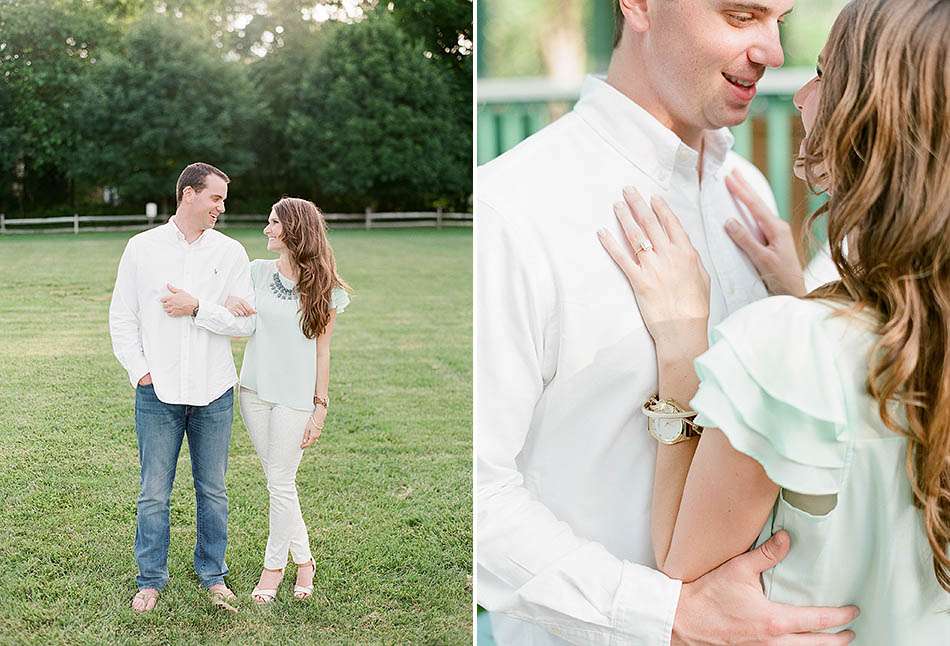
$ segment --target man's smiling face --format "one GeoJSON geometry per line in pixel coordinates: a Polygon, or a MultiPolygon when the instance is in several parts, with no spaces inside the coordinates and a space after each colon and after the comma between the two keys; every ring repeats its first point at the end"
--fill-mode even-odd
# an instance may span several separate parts
{"type": "Polygon", "coordinates": [[[205,187],[197,192],[190,188],[185,190],[193,192],[188,204],[191,217],[201,231],[214,227],[220,214],[225,211],[225,201],[227,197],[228,185],[222,178],[214,174],[209,174],[204,178],[205,187]]]}
{"type": "Polygon", "coordinates": [[[780,67],[784,60],[779,34],[780,25],[795,4],[793,0],[640,0],[646,7],[647,23],[639,35],[642,39],[645,69],[638,71],[647,77],[673,123],[689,129],[713,129],[740,124],[748,115],[749,107],[756,93],[755,85],[768,67],[780,67]]]}

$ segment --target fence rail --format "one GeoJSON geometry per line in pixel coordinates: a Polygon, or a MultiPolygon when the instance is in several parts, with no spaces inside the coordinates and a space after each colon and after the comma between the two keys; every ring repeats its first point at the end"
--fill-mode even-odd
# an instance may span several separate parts
{"type": "MultiPolygon", "coordinates": [[[[168,218],[164,216],[151,218],[144,214],[122,215],[83,216],[76,214],[68,216],[37,218],[10,218],[0,212],[0,235],[31,233],[69,233],[136,230],[149,228],[167,222],[168,218]]],[[[444,212],[440,210],[433,212],[375,212],[368,210],[363,213],[328,213],[323,215],[330,228],[362,228],[366,229],[436,227],[472,227],[472,213],[444,212]]],[[[230,225],[266,224],[267,214],[225,214],[218,219],[217,227],[226,228],[230,225]]]]}

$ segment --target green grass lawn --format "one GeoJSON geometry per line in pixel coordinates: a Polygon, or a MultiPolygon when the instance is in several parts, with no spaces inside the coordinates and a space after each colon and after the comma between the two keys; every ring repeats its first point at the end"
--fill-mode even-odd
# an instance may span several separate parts
{"type": "MultiPolygon", "coordinates": [[[[260,572],[267,532],[267,496],[261,467],[236,410],[230,450],[228,582],[240,598],[240,613],[228,614],[210,607],[192,568],[195,503],[186,442],[183,446],[172,502],[170,580],[156,611],[141,617],[128,610],[137,570],[132,551],[139,472],[133,417],[134,392],[112,352],[108,329],[108,309],[117,263],[129,233],[2,237],[0,247],[0,644],[200,644],[403,643],[470,644],[472,631],[471,368],[471,230],[451,230],[335,231],[331,235],[341,273],[354,289],[353,303],[337,322],[332,345],[331,408],[320,444],[305,453],[298,475],[301,503],[317,565],[314,596],[307,605],[292,601],[292,567],[274,605],[258,609],[248,596],[260,572]]],[[[243,242],[251,258],[270,257],[259,229],[230,229],[225,232],[243,242]]],[[[239,367],[245,342],[233,341],[235,362],[239,367]]]]}

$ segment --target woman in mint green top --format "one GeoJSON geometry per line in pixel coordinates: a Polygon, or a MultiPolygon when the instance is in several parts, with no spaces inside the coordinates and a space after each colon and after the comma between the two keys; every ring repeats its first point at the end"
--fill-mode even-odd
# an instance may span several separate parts
{"type": "MultiPolygon", "coordinates": [[[[274,260],[253,260],[249,266],[255,294],[255,329],[246,347],[240,377],[240,411],[265,473],[269,498],[269,531],[262,574],[252,596],[259,605],[275,600],[289,554],[298,567],[294,595],[299,600],[310,598],[315,567],[294,481],[304,450],[320,438],[329,406],[330,342],[336,317],[350,303],[345,282],[339,277],[321,213],[312,202],[296,198],[283,198],[274,205],[264,232],[268,239],[267,248],[280,256],[274,260]]],[[[228,302],[234,314],[251,315],[249,304],[236,300],[228,302]]]]}
{"type": "MultiPolygon", "coordinates": [[[[674,213],[663,203],[633,199],[618,214],[629,248],[601,231],[601,241],[628,278],[657,350],[658,400],[645,403],[645,413],[669,415],[651,424],[658,442],[651,523],[657,567],[687,585],[782,529],[791,537],[791,551],[783,561],[763,574],[763,588],[771,601],[829,608],[826,630],[847,620],[847,629],[834,635],[802,635],[801,643],[950,644],[950,227],[950,25],[950,1],[855,0],[841,11],[820,59],[818,74],[794,96],[807,132],[795,174],[829,196],[826,208],[831,255],[840,278],[806,295],[790,227],[770,212],[740,176],[726,180],[735,197],[749,209],[763,240],[733,221],[726,229],[758,269],[774,295],[737,311],[707,335],[710,279],[674,213]]],[[[776,623],[775,634],[810,631],[812,627],[776,623]]]]}
{"type": "MultiPolygon", "coordinates": [[[[278,260],[257,259],[250,262],[250,273],[255,292],[257,317],[255,330],[246,347],[240,375],[241,386],[256,392],[260,399],[310,413],[314,410],[314,397],[317,380],[316,339],[306,337],[301,330],[299,320],[299,296],[295,291],[297,283],[280,272],[278,260]]],[[[329,309],[339,314],[344,312],[350,300],[347,292],[340,286],[331,289],[329,309]]]]}

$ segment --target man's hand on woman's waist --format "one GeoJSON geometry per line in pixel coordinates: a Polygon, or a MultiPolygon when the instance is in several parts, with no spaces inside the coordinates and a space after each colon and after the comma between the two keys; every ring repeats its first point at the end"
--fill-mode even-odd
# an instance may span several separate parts
{"type": "Polygon", "coordinates": [[[761,573],[777,565],[788,554],[789,540],[787,532],[780,531],[754,550],[736,557],[696,580],[683,585],[674,621],[671,644],[679,646],[705,644],[777,645],[782,644],[848,644],[854,639],[854,633],[848,630],[832,634],[817,632],[848,624],[860,613],[854,605],[840,608],[818,607],[800,607],[772,602],[764,596],[760,579],[761,573]]]}

